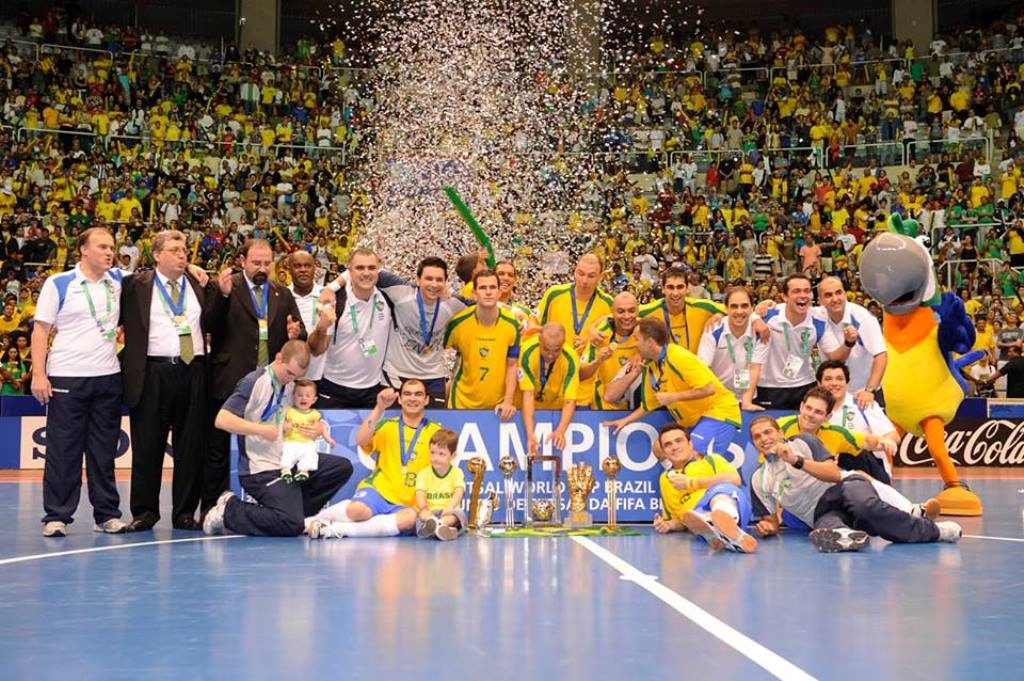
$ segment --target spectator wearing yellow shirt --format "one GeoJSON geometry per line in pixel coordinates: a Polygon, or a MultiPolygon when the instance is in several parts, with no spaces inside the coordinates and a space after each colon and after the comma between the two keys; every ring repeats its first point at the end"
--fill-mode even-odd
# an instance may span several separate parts
{"type": "Polygon", "coordinates": [[[994,330],[988,323],[987,313],[981,312],[974,315],[975,324],[976,340],[971,350],[984,350],[989,355],[991,363],[995,364],[997,356],[995,346],[994,330]]]}

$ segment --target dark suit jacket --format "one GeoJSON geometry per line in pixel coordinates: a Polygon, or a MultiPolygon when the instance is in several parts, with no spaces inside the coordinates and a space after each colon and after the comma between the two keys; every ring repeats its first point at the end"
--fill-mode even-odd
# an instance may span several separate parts
{"type": "MultiPolygon", "coordinates": [[[[240,379],[256,368],[258,351],[258,322],[252,299],[245,280],[241,272],[232,276],[232,290],[230,296],[226,297],[217,292],[211,304],[204,309],[203,329],[212,334],[212,345],[210,363],[212,370],[212,395],[217,400],[224,400],[231,395],[240,379]]],[[[271,361],[287,340],[287,319],[289,315],[301,323],[301,315],[291,292],[284,286],[271,281],[268,297],[268,356],[271,361]]],[[[304,328],[299,338],[305,339],[306,333],[304,328]]]]}
{"type": "MultiPolygon", "coordinates": [[[[122,283],[121,302],[121,322],[124,326],[125,346],[121,356],[124,404],[133,409],[139,402],[144,388],[146,362],[150,325],[151,304],[160,305],[159,301],[154,301],[155,272],[151,270],[125,277],[122,283]]],[[[201,287],[191,274],[186,273],[186,277],[204,312],[214,297],[219,297],[216,281],[212,278],[205,288],[201,287]]],[[[204,324],[203,331],[207,331],[204,324]]]]}

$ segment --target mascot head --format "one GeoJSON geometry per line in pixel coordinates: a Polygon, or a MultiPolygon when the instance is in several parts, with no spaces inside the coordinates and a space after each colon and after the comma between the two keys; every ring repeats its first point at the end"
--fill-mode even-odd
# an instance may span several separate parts
{"type": "Polygon", "coordinates": [[[887,313],[897,315],[910,313],[919,306],[932,304],[939,294],[931,258],[926,247],[918,240],[918,223],[913,220],[904,220],[894,213],[890,218],[890,227],[892,231],[879,234],[865,247],[860,262],[860,276],[864,290],[879,302],[887,313]]]}

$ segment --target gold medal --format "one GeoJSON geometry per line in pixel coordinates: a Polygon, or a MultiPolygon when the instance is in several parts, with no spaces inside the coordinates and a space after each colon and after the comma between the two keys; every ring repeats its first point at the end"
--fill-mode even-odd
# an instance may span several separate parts
{"type": "Polygon", "coordinates": [[[173,321],[175,325],[180,326],[184,324],[185,320],[185,316],[183,315],[177,315],[173,317],[173,321]]]}
{"type": "Polygon", "coordinates": [[[426,346],[421,350],[421,354],[425,356],[431,354],[432,350],[431,346],[426,346]]]}

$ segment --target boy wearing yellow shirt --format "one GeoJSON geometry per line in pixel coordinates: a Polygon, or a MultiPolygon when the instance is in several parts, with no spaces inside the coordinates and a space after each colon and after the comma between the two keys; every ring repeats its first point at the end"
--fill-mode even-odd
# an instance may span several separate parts
{"type": "Polygon", "coordinates": [[[454,431],[442,428],[436,431],[430,439],[430,465],[419,472],[416,479],[416,507],[418,514],[415,533],[421,538],[434,538],[444,541],[453,540],[466,530],[467,522],[461,505],[465,489],[465,479],[461,468],[452,464],[457,450],[458,436],[454,431]]]}

